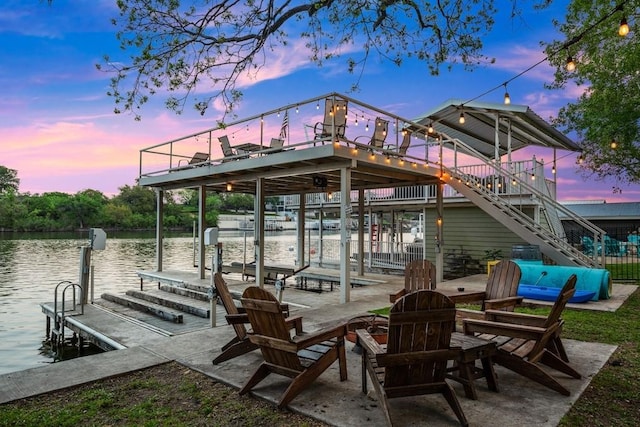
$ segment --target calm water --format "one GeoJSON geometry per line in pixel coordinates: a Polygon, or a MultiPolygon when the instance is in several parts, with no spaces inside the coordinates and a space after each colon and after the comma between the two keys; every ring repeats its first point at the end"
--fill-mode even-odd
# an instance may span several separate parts
{"type": "MultiPolygon", "coordinates": [[[[80,247],[88,244],[88,236],[56,236],[52,239],[42,235],[13,236],[0,233],[0,374],[22,370],[53,362],[52,355],[46,352],[44,346],[46,319],[40,308],[40,303],[53,301],[55,287],[60,281],[68,280],[78,283],[80,247]]],[[[95,274],[95,299],[105,292],[122,292],[140,285],[135,270],[155,270],[155,239],[153,235],[140,236],[112,235],[108,233],[106,250],[93,252],[93,263],[95,274]]],[[[191,236],[165,237],[163,270],[197,271],[193,266],[193,240],[191,236]]],[[[293,266],[296,252],[292,250],[296,241],[294,233],[288,234],[279,233],[265,237],[265,262],[293,266]]],[[[243,260],[245,247],[245,233],[222,232],[220,238],[223,245],[223,259],[225,263],[243,260]]],[[[253,258],[253,239],[250,233],[246,238],[246,259],[250,262],[253,258]]]]}

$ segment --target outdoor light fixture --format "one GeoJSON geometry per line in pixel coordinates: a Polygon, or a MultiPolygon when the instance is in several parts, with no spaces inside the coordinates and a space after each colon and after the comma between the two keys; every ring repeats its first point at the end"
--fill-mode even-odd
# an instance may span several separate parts
{"type": "Polygon", "coordinates": [[[504,86],[505,88],[504,103],[505,105],[509,105],[511,102],[510,96],[507,90],[507,85],[505,82],[504,86]]]}
{"type": "Polygon", "coordinates": [[[465,123],[465,119],[464,112],[461,112],[459,118],[459,122],[460,124],[464,124],[465,123]]]}
{"type": "Polygon", "coordinates": [[[438,226],[442,226],[442,218],[440,217],[438,217],[436,222],[438,226]]]}
{"type": "Polygon", "coordinates": [[[618,33],[621,37],[625,37],[629,32],[629,26],[627,22],[626,17],[623,17],[620,22],[620,27],[619,25],[618,33]]]}
{"type": "Polygon", "coordinates": [[[568,55],[566,63],[566,70],[570,72],[572,72],[575,70],[576,66],[576,65],[571,55],[568,55]]]}
{"type": "Polygon", "coordinates": [[[611,149],[616,149],[617,147],[617,141],[614,139],[613,138],[610,144],[611,149]]]}
{"type": "Polygon", "coordinates": [[[233,188],[231,183],[227,183],[226,185],[226,189],[228,192],[232,191],[233,188]]]}
{"type": "Polygon", "coordinates": [[[430,122],[429,125],[428,129],[428,133],[432,133],[434,132],[433,123],[434,122],[430,122]]]}

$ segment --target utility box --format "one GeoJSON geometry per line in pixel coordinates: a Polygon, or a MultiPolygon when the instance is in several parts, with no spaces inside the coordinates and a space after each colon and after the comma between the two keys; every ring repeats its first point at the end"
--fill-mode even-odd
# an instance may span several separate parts
{"type": "Polygon", "coordinates": [[[91,244],[91,248],[94,250],[105,250],[106,246],[106,238],[107,236],[105,231],[99,228],[91,228],[89,232],[89,237],[91,244]]]}
{"type": "Polygon", "coordinates": [[[211,246],[213,245],[217,245],[218,241],[219,229],[216,227],[213,227],[205,229],[204,234],[204,245],[211,246]]]}

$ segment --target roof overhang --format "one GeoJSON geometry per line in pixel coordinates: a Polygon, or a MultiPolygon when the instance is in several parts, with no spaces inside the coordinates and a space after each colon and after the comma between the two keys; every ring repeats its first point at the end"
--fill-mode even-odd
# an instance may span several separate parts
{"type": "Polygon", "coordinates": [[[465,102],[459,99],[450,99],[432,110],[418,117],[414,121],[426,126],[432,125],[436,132],[445,134],[454,139],[458,139],[487,157],[493,157],[495,153],[496,141],[496,125],[498,130],[497,134],[499,145],[498,150],[500,156],[509,152],[509,145],[512,152],[530,146],[536,146],[573,151],[580,151],[580,147],[574,142],[531,110],[528,106],[511,104],[507,105],[495,103],[465,102]],[[465,119],[464,125],[459,122],[462,113],[465,119]]]}

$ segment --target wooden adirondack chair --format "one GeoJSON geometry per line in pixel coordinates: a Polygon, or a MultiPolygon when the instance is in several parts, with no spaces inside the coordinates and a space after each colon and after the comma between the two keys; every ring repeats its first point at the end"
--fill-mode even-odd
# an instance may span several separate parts
{"type": "Polygon", "coordinates": [[[309,334],[291,336],[283,314],[274,295],[259,287],[249,287],[244,291],[241,301],[249,318],[253,331],[249,336],[250,341],[261,349],[264,361],[240,391],[241,395],[248,392],[270,374],[274,373],[293,378],[293,380],[279,400],[278,407],[283,408],[301,392],[305,389],[323,372],[337,360],[339,361],[340,381],[347,380],[347,371],[344,339],[347,332],[346,323],[309,334]]]}
{"type": "MultiPolygon", "coordinates": [[[[244,324],[249,324],[249,319],[242,307],[237,307],[233,299],[225,281],[220,272],[214,273],[214,285],[216,289],[217,295],[221,302],[227,313],[226,318],[229,324],[231,324],[236,334],[235,337],[222,347],[222,353],[213,360],[214,365],[257,349],[259,347],[250,341],[248,336],[248,332],[244,324]]],[[[280,304],[280,308],[283,313],[288,319],[288,324],[292,326],[296,329],[296,333],[302,333],[301,317],[289,317],[289,306],[286,304],[280,304]]]]}
{"type": "Polygon", "coordinates": [[[463,322],[465,334],[474,334],[481,338],[496,341],[498,348],[498,354],[493,358],[495,362],[564,395],[570,395],[570,391],[538,365],[541,363],[577,379],[581,378],[580,374],[570,366],[558,349],[559,335],[562,325],[561,315],[569,299],[574,295],[577,276],[572,274],[563,287],[548,316],[541,316],[492,310],[486,311],[486,320],[466,319],[463,322]]]}
{"type": "Polygon", "coordinates": [[[480,294],[478,300],[481,304],[481,311],[465,309],[457,309],[457,318],[470,318],[483,319],[485,310],[500,310],[512,312],[517,305],[522,303],[523,297],[517,296],[518,287],[521,277],[521,270],[517,263],[510,260],[502,260],[492,268],[487,283],[484,295],[480,294]]]}
{"type": "Polygon", "coordinates": [[[405,280],[405,285],[404,289],[390,295],[390,302],[393,303],[400,298],[409,293],[424,289],[436,290],[436,269],[434,264],[427,260],[422,259],[410,261],[406,266],[404,274],[405,280]]]}
{"type": "Polygon", "coordinates": [[[392,306],[389,316],[388,336],[386,349],[375,341],[365,329],[356,330],[358,341],[362,347],[362,392],[367,393],[367,372],[370,377],[384,413],[388,425],[392,425],[388,399],[402,397],[439,393],[443,394],[462,426],[469,425],[452,387],[445,380],[447,369],[447,361],[459,359],[461,348],[450,348],[450,342],[455,316],[455,305],[449,298],[439,292],[428,290],[420,290],[408,294],[399,300],[392,306]]]}

